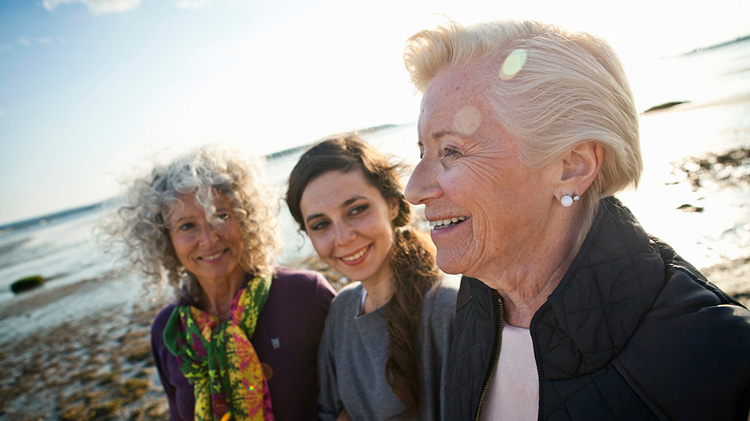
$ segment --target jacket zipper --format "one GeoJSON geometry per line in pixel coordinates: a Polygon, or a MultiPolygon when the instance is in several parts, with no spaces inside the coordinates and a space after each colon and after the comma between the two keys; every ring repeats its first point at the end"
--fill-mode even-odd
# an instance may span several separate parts
{"type": "Polygon", "coordinates": [[[502,340],[502,331],[504,323],[504,310],[502,298],[498,297],[497,301],[499,310],[499,320],[497,324],[498,329],[497,332],[497,340],[492,367],[489,375],[483,386],[478,405],[476,414],[475,421],[479,421],[483,402],[493,377],[498,366],[502,340]]]}

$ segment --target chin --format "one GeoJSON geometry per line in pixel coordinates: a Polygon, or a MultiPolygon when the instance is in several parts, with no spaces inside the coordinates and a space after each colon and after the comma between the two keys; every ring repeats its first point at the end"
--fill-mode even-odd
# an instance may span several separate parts
{"type": "Polygon", "coordinates": [[[436,261],[437,265],[441,271],[447,274],[455,275],[463,273],[464,265],[451,256],[440,255],[443,254],[438,250],[436,257],[436,261]]]}

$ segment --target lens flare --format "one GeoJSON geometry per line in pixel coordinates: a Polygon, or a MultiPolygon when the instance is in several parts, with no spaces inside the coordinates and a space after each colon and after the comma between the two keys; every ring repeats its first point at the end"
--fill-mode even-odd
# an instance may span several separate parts
{"type": "Polygon", "coordinates": [[[467,105],[460,109],[454,116],[454,128],[460,133],[464,135],[470,135],[476,131],[481,123],[481,113],[475,106],[467,105]]]}
{"type": "Polygon", "coordinates": [[[499,76],[501,80],[508,80],[513,78],[524,66],[528,55],[524,49],[516,49],[507,56],[500,69],[499,76]]]}

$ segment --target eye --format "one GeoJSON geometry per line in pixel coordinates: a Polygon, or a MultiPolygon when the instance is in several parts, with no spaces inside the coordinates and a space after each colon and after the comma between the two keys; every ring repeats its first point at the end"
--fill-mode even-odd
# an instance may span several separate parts
{"type": "Polygon", "coordinates": [[[218,219],[222,221],[226,221],[230,219],[231,215],[228,213],[219,213],[216,215],[218,219]]]}
{"type": "Polygon", "coordinates": [[[195,224],[191,222],[187,222],[189,223],[186,223],[179,225],[177,229],[180,231],[188,231],[194,228],[195,226],[195,224]]]}
{"type": "Polygon", "coordinates": [[[310,225],[310,230],[314,231],[318,231],[323,229],[329,226],[330,225],[329,221],[318,221],[310,225]]]}
{"type": "Polygon", "coordinates": [[[441,151],[441,160],[443,165],[448,165],[452,164],[462,156],[461,152],[457,149],[450,147],[444,147],[441,151]]]}
{"type": "Polygon", "coordinates": [[[362,213],[365,211],[369,208],[369,204],[363,204],[353,208],[350,212],[350,215],[357,215],[362,213]]]}
{"type": "Polygon", "coordinates": [[[460,153],[455,149],[448,147],[444,148],[443,149],[443,156],[446,157],[456,157],[460,155],[460,153]]]}

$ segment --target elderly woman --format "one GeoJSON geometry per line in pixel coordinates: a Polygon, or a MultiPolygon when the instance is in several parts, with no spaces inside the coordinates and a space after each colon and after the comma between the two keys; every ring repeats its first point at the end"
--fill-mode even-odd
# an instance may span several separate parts
{"type": "Polygon", "coordinates": [[[504,21],[467,27],[454,24],[420,32],[409,39],[403,57],[416,87],[424,93],[418,128],[420,159],[408,183],[405,196],[411,203],[424,205],[441,270],[464,275],[458,299],[454,341],[450,353],[446,419],[745,419],[750,405],[750,312],[715,286],[664,243],[646,233],[634,217],[613,195],[627,186],[638,184],[642,166],[639,144],[638,116],[622,65],[610,47],[599,38],[535,22],[504,21]]]}
{"type": "Polygon", "coordinates": [[[332,304],[325,325],[318,361],[320,375],[319,420],[370,420],[405,419],[436,420],[442,417],[444,380],[458,284],[457,280],[440,277],[434,258],[434,248],[428,238],[409,226],[412,208],[404,198],[397,165],[354,134],[327,139],[314,145],[300,157],[290,176],[287,199],[290,212],[302,230],[306,232],[321,259],[353,282],[342,290],[332,304]]]}
{"type": "Polygon", "coordinates": [[[265,188],[257,162],[241,159],[241,155],[225,149],[205,147],[194,150],[166,165],[154,167],[150,174],[134,181],[126,196],[126,204],[118,211],[119,221],[109,230],[123,240],[129,261],[156,284],[161,283],[164,273],[177,295],[176,301],[159,312],[152,325],[152,351],[158,372],[167,396],[172,420],[315,419],[317,390],[316,356],[325,318],[334,293],[327,281],[317,272],[287,270],[273,265],[277,250],[274,199],[265,188]]]}

